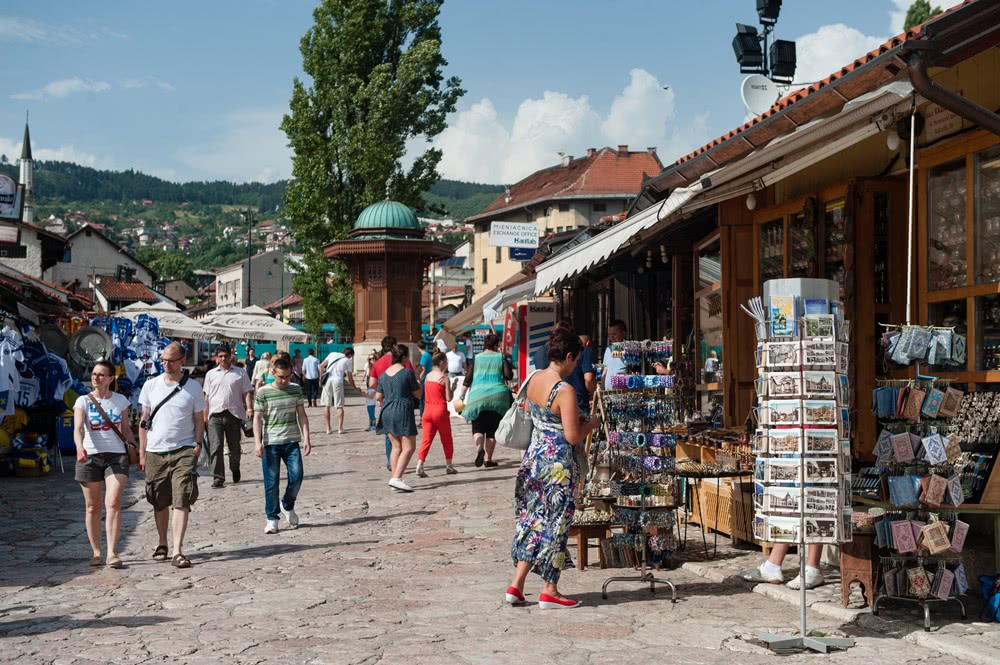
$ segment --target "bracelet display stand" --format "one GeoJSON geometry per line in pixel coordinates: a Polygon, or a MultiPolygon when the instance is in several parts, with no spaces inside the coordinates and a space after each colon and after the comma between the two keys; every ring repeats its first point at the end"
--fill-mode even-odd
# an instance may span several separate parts
{"type": "Polygon", "coordinates": [[[810,637],[807,622],[806,571],[807,545],[851,541],[850,498],[850,391],[848,353],[849,323],[843,319],[843,305],[835,300],[839,291],[837,283],[829,280],[791,279],[765,282],[765,297],[747,309],[757,320],[757,349],[759,421],[753,445],[757,458],[754,471],[754,534],[760,541],[797,544],[799,552],[800,622],[798,635],[760,634],[759,639],[773,649],[804,649],[825,653],[854,646],[853,639],[810,637]]]}
{"type": "Polygon", "coordinates": [[[637,582],[648,585],[651,593],[655,592],[657,583],[669,587],[672,603],[677,601],[676,586],[668,579],[658,577],[650,570],[648,528],[662,529],[667,533],[660,535],[676,545],[674,532],[677,491],[674,469],[675,437],[661,430],[673,422],[672,376],[645,373],[652,371],[652,363],[668,360],[673,347],[669,342],[618,342],[611,346],[617,357],[623,357],[628,375],[611,380],[619,389],[598,392],[596,410],[602,417],[601,435],[589,443],[593,470],[587,485],[591,500],[614,503],[615,523],[624,525],[629,543],[638,553],[638,575],[618,575],[607,578],[602,585],[602,597],[607,599],[609,586],[616,582],[637,582]],[[667,497],[660,501],[652,500],[658,487],[667,489],[667,497]]]}

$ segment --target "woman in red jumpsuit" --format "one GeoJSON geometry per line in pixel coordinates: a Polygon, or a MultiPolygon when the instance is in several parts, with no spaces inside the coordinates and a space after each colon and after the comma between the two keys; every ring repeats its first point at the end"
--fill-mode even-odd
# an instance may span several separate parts
{"type": "Polygon", "coordinates": [[[446,404],[452,400],[452,391],[447,372],[448,361],[445,354],[438,352],[432,356],[433,370],[427,375],[424,388],[425,404],[422,419],[423,434],[418,453],[418,460],[416,472],[419,477],[427,477],[424,465],[436,432],[440,434],[445,457],[447,474],[456,474],[457,470],[452,466],[453,442],[449,412],[446,404]]]}

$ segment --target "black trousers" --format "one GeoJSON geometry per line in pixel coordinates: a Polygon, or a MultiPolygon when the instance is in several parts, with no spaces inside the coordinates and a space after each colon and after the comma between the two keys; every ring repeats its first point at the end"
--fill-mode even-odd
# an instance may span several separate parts
{"type": "Polygon", "coordinates": [[[207,426],[209,446],[208,452],[214,480],[225,482],[225,473],[223,455],[223,441],[227,444],[229,452],[229,465],[231,473],[238,473],[240,468],[242,428],[242,420],[227,410],[210,415],[207,426]]]}

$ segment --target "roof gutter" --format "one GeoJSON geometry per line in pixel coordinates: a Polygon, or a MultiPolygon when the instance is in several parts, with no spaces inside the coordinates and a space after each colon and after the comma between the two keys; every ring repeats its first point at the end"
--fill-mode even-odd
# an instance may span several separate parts
{"type": "Polygon", "coordinates": [[[1000,116],[986,108],[932,81],[927,70],[927,57],[929,49],[917,49],[915,44],[910,47],[912,52],[907,60],[908,74],[914,89],[925,98],[956,114],[978,126],[986,129],[1000,137],[1000,116]]]}

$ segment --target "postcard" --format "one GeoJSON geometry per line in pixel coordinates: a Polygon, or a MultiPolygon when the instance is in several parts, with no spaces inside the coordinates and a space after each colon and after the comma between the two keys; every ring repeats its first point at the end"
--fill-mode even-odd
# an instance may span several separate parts
{"type": "Polygon", "coordinates": [[[838,433],[837,429],[814,429],[810,428],[804,430],[805,438],[805,453],[824,453],[832,455],[837,453],[838,433]]]}
{"type": "Polygon", "coordinates": [[[802,374],[798,372],[770,372],[767,376],[767,396],[770,398],[791,398],[801,396],[803,391],[802,384],[802,374]]]}
{"type": "Polygon", "coordinates": [[[801,363],[801,347],[800,342],[768,342],[766,345],[766,366],[770,368],[787,367],[798,367],[801,363]]]}
{"type": "Polygon", "coordinates": [[[818,369],[836,369],[836,348],[834,342],[809,340],[802,343],[802,365],[818,369]]]}
{"type": "Polygon", "coordinates": [[[801,525],[801,520],[797,517],[787,517],[767,516],[767,541],[772,542],[797,542],[799,539],[799,532],[801,525]]]}
{"type": "Polygon", "coordinates": [[[830,304],[828,300],[824,299],[805,299],[804,309],[807,316],[812,315],[826,315],[830,314],[830,304]]]}
{"type": "Polygon", "coordinates": [[[842,374],[837,374],[838,388],[838,401],[842,404],[847,406],[850,402],[850,386],[847,374],[840,373],[842,374]]]}
{"type": "Polygon", "coordinates": [[[801,482],[801,461],[796,459],[770,458],[766,462],[766,472],[765,481],[772,483],[795,483],[797,484],[801,482]]]}
{"type": "Polygon", "coordinates": [[[835,400],[804,400],[802,403],[802,424],[807,425],[826,425],[835,426],[838,424],[837,411],[837,406],[835,400]]]}
{"type": "Polygon", "coordinates": [[[765,410],[768,424],[780,426],[785,425],[798,425],[802,424],[802,402],[798,400],[768,400],[765,404],[765,410]]]}
{"type": "Polygon", "coordinates": [[[802,377],[804,394],[809,397],[834,399],[836,397],[838,388],[836,374],[831,371],[804,371],[802,377]]]}
{"type": "Polygon", "coordinates": [[[805,316],[805,335],[809,338],[826,338],[833,339],[835,327],[833,315],[827,314],[814,314],[805,316]]]}
{"type": "Polygon", "coordinates": [[[772,454],[801,454],[802,450],[802,430],[798,428],[782,428],[769,430],[768,439],[769,452],[772,454]]]}
{"type": "Polygon", "coordinates": [[[839,482],[837,471],[838,466],[836,458],[823,458],[821,459],[809,459],[805,460],[805,482],[810,483],[824,483],[835,484],[839,482]]]}
{"type": "Polygon", "coordinates": [[[765,428],[758,428],[752,442],[753,452],[756,454],[767,454],[769,451],[769,439],[768,432],[770,431],[765,428]]]}
{"type": "Polygon", "coordinates": [[[835,488],[819,488],[809,487],[804,491],[806,492],[805,503],[805,512],[808,514],[836,514],[840,507],[838,500],[838,490],[835,488]]]}
{"type": "Polygon", "coordinates": [[[801,491],[801,487],[767,487],[765,503],[768,512],[773,513],[781,513],[798,515],[800,513],[801,491]]]}
{"type": "Polygon", "coordinates": [[[797,297],[793,295],[787,296],[776,295],[770,297],[770,321],[772,337],[793,336],[798,336],[797,297]]]}
{"type": "Polygon", "coordinates": [[[838,535],[837,521],[836,517],[830,518],[810,518],[806,517],[805,522],[806,542],[835,542],[838,535]]]}

